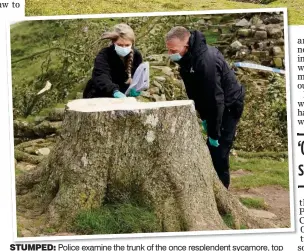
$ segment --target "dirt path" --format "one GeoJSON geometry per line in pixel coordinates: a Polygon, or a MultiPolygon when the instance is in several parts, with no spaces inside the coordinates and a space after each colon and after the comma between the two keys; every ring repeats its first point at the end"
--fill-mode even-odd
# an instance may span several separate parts
{"type": "Polygon", "coordinates": [[[276,217],[270,219],[279,227],[284,228],[290,228],[290,198],[289,191],[279,186],[264,186],[262,187],[246,189],[231,189],[231,192],[237,196],[243,197],[263,198],[268,206],[267,211],[273,213],[276,217]]]}

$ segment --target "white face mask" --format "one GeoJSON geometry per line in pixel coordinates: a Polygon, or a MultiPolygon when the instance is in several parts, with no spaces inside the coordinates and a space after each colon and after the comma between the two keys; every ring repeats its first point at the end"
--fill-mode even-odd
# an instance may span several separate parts
{"type": "Polygon", "coordinates": [[[115,44],[115,50],[118,55],[124,57],[128,55],[131,51],[131,46],[126,47],[122,47],[115,44]]]}
{"type": "Polygon", "coordinates": [[[179,53],[174,53],[176,54],[171,54],[169,55],[171,60],[175,62],[179,61],[182,57],[179,53]]]}

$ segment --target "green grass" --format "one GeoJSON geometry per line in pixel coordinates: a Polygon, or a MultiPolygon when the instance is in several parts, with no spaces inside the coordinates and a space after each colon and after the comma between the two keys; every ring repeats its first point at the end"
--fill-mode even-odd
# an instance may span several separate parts
{"type": "Polygon", "coordinates": [[[289,15],[289,24],[304,24],[304,18],[302,14],[303,10],[303,4],[301,0],[279,0],[267,5],[238,2],[227,0],[221,0],[217,1],[213,0],[207,0],[203,1],[197,0],[190,1],[180,0],[173,1],[169,0],[150,0],[146,1],[128,0],[115,0],[111,1],[101,0],[78,1],[71,4],[71,2],[67,0],[41,1],[37,0],[28,0],[26,6],[26,15],[30,16],[39,15],[52,15],[75,14],[91,14],[103,13],[115,13],[138,12],[167,11],[190,10],[210,10],[233,9],[263,8],[282,7],[287,7],[289,15]]]}
{"type": "MultiPolygon", "coordinates": [[[[26,22],[18,23],[11,27],[11,48],[12,60],[18,60],[24,57],[31,55],[35,53],[49,48],[49,42],[52,41],[53,37],[62,35],[64,31],[62,27],[57,27],[49,22],[37,21],[33,22],[30,21],[26,22]]],[[[34,82],[41,73],[41,67],[45,59],[45,55],[42,57],[37,57],[31,60],[27,60],[20,62],[16,64],[12,64],[13,85],[26,83],[27,82],[34,82]]],[[[59,59],[54,50],[51,54],[51,60],[50,69],[54,69],[58,68],[59,64],[59,59]]]]}
{"type": "Polygon", "coordinates": [[[222,216],[222,218],[224,222],[227,226],[227,227],[232,228],[233,228],[234,224],[234,220],[232,215],[230,214],[226,214],[222,216]]]}
{"type": "Polygon", "coordinates": [[[45,232],[50,233],[48,234],[56,233],[56,230],[52,228],[49,228],[45,229],[45,232]]]}
{"type": "Polygon", "coordinates": [[[94,210],[84,211],[77,215],[71,230],[77,233],[82,234],[111,234],[132,233],[161,232],[161,227],[157,219],[155,214],[150,210],[146,208],[142,207],[129,203],[122,203],[120,204],[106,205],[99,209],[94,210]]]}
{"type": "Polygon", "coordinates": [[[65,106],[65,104],[61,103],[56,104],[54,107],[46,108],[42,109],[39,113],[39,116],[48,116],[50,112],[52,112],[53,109],[58,108],[64,108],[65,106]]]}
{"type": "Polygon", "coordinates": [[[237,151],[238,158],[239,157],[248,159],[255,158],[261,158],[266,159],[281,160],[288,159],[288,152],[271,152],[267,151],[259,152],[251,152],[237,151]]]}
{"type": "MultiPolygon", "coordinates": [[[[221,216],[224,222],[227,226],[228,227],[232,229],[234,228],[234,219],[232,215],[230,214],[226,214],[221,216]]],[[[242,224],[241,223],[240,229],[248,229],[248,227],[242,224]]]]}
{"type": "Polygon", "coordinates": [[[20,168],[15,168],[15,176],[17,176],[23,174],[24,172],[19,169],[20,168]]]}
{"type": "Polygon", "coordinates": [[[233,177],[231,183],[233,188],[243,189],[263,186],[270,185],[278,185],[284,188],[289,189],[289,181],[288,160],[280,161],[270,159],[256,158],[245,159],[233,157],[231,159],[231,170],[234,171],[241,169],[251,173],[247,175],[243,175],[239,177],[233,177]]]}
{"type": "Polygon", "coordinates": [[[206,36],[206,41],[208,44],[212,44],[216,43],[219,37],[219,33],[217,32],[213,32],[209,30],[208,30],[204,32],[205,38],[206,36]]]}
{"type": "Polygon", "coordinates": [[[244,197],[246,198],[240,198],[241,203],[247,207],[250,208],[266,210],[268,208],[266,203],[265,202],[263,198],[253,198],[247,197],[249,198],[244,197]]]}

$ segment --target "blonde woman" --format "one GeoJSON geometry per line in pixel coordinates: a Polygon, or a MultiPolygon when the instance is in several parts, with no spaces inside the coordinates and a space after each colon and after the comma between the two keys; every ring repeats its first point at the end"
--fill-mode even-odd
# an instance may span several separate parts
{"type": "MultiPolygon", "coordinates": [[[[134,48],[135,38],[135,34],[131,27],[126,24],[118,24],[114,26],[114,30],[103,34],[102,39],[107,39],[111,40],[111,44],[109,46],[102,49],[97,56],[94,63],[94,68],[92,73],[92,77],[88,82],[83,94],[84,98],[108,97],[121,98],[126,97],[125,93],[132,81],[132,78],[137,68],[142,62],[142,57],[139,51],[134,48]]],[[[132,89],[128,96],[138,96],[139,93],[132,89]]]]}

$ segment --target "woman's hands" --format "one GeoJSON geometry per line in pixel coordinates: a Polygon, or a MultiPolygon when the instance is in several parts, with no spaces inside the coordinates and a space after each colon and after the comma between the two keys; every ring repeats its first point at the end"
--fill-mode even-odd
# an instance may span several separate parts
{"type": "Polygon", "coordinates": [[[115,92],[114,90],[113,97],[116,98],[124,98],[127,96],[121,92],[116,90],[115,92]]]}

